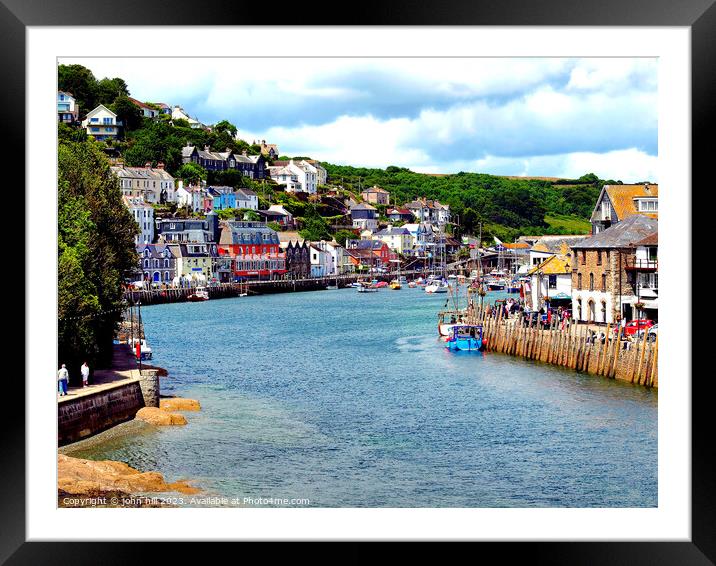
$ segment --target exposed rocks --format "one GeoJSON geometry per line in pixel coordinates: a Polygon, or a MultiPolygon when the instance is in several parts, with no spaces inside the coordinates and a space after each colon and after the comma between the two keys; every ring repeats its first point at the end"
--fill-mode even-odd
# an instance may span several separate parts
{"type": "Polygon", "coordinates": [[[171,411],[199,411],[201,408],[200,404],[197,400],[175,397],[168,398],[160,398],[159,405],[160,409],[171,411]]]}
{"type": "Polygon", "coordinates": [[[153,407],[144,407],[137,412],[135,418],[146,422],[150,424],[161,426],[174,425],[183,425],[187,424],[186,418],[180,414],[167,411],[161,408],[153,407]]]}
{"type": "Polygon", "coordinates": [[[187,494],[199,493],[198,489],[192,486],[185,480],[170,483],[166,483],[161,473],[157,472],[141,472],[121,462],[107,460],[99,461],[81,459],[59,454],[58,459],[58,493],[89,497],[95,497],[99,494],[120,492],[126,494],[138,492],[179,492],[187,494]]]}

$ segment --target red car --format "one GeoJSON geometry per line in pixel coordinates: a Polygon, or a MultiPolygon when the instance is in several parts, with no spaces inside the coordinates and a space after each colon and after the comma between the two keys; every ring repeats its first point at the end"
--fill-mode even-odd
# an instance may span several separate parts
{"type": "MultiPolygon", "coordinates": [[[[655,325],[654,321],[647,319],[637,319],[626,323],[624,327],[623,335],[627,336],[631,336],[642,330],[647,330],[655,325]]],[[[619,325],[612,330],[616,333],[615,334],[619,332],[619,325]]]]}

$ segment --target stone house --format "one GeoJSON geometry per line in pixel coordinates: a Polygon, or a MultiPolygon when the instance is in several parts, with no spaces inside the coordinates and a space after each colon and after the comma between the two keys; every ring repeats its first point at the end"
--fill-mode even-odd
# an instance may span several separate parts
{"type": "Polygon", "coordinates": [[[658,184],[645,184],[632,185],[604,185],[598,198],[590,220],[592,224],[592,233],[596,234],[624,220],[630,216],[638,214],[658,219],[658,184]]]}
{"type": "Polygon", "coordinates": [[[639,214],[631,216],[611,227],[571,246],[573,254],[572,259],[572,303],[573,315],[576,320],[601,323],[615,323],[620,317],[631,321],[637,314],[634,305],[638,302],[637,291],[637,270],[635,269],[636,251],[639,243],[657,232],[658,220],[639,214]]]}

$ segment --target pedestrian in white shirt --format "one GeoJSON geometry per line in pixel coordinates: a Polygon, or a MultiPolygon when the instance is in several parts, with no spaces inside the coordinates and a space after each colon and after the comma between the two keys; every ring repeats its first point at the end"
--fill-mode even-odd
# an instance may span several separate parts
{"type": "Polygon", "coordinates": [[[86,361],[85,361],[81,367],[81,373],[82,377],[83,387],[86,387],[88,384],[88,380],[90,371],[86,361]]]}
{"type": "Polygon", "coordinates": [[[67,395],[67,388],[69,376],[68,371],[66,368],[65,364],[62,364],[61,368],[58,372],[58,385],[59,395],[63,396],[67,395]]]}

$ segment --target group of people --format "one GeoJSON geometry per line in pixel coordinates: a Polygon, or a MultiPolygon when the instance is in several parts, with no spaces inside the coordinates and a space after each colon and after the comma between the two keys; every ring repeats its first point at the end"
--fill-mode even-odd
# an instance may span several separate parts
{"type": "MultiPolygon", "coordinates": [[[[64,363],[63,363],[57,374],[58,382],[58,390],[59,396],[64,396],[68,394],[69,373],[64,363]]],[[[82,387],[87,387],[90,373],[89,367],[86,361],[81,365],[80,371],[82,378],[82,387]]]]}

